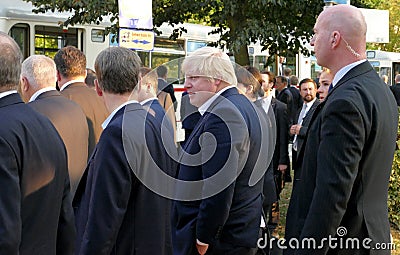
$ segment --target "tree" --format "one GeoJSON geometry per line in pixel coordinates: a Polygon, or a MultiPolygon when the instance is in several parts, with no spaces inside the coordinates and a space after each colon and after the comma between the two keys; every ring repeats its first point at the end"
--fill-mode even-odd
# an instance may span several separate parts
{"type": "MultiPolygon", "coordinates": [[[[284,56],[289,53],[297,53],[310,54],[305,45],[312,37],[312,31],[316,18],[323,8],[323,0],[243,0],[239,1],[235,0],[153,0],[153,9],[154,25],[159,26],[164,22],[174,25],[192,20],[216,27],[215,33],[220,33],[219,47],[225,46],[234,54],[236,62],[241,65],[249,65],[247,45],[258,40],[264,48],[269,50],[270,55],[279,54],[284,56]]],[[[110,16],[111,22],[115,22],[111,30],[116,32],[118,27],[118,1],[110,0],[24,0],[32,3],[36,8],[36,12],[44,12],[49,10],[68,11],[75,13],[63,25],[73,25],[77,23],[94,23],[102,21],[104,16],[110,16]]],[[[183,32],[185,28],[177,28],[174,37],[183,32]]]]}

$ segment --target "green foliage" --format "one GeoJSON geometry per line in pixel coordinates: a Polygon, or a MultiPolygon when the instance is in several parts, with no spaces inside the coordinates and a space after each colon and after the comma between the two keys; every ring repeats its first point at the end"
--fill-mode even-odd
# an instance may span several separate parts
{"type": "MultiPolygon", "coordinates": [[[[324,3],[322,0],[239,0],[153,0],[153,7],[154,26],[159,26],[165,22],[175,25],[194,20],[200,23],[217,27],[213,33],[220,34],[219,46],[226,46],[235,56],[238,63],[242,65],[248,64],[248,58],[247,45],[258,40],[264,48],[269,50],[270,56],[278,53],[282,55],[301,53],[306,54],[310,53],[303,45],[308,42],[312,35],[312,29],[318,14],[322,11],[324,3]]],[[[37,8],[36,12],[43,12],[48,10],[69,11],[74,13],[63,25],[73,25],[77,23],[99,23],[103,16],[109,16],[113,24],[111,28],[114,33],[118,30],[118,2],[113,0],[24,0],[32,3],[37,8]]],[[[186,31],[182,28],[177,28],[172,38],[176,38],[181,33],[186,31]]],[[[358,4],[363,6],[362,0],[353,0],[358,4]]]]}
{"type": "Polygon", "coordinates": [[[392,172],[390,177],[389,188],[388,200],[389,214],[389,218],[392,223],[400,230],[400,121],[399,126],[397,138],[397,144],[392,167],[392,172]]]}
{"type": "Polygon", "coordinates": [[[371,49],[376,49],[380,50],[396,52],[400,52],[400,6],[397,1],[390,1],[372,0],[368,0],[373,2],[372,7],[376,9],[385,10],[389,10],[389,43],[384,43],[386,44],[380,43],[370,44],[367,46],[371,49]]]}

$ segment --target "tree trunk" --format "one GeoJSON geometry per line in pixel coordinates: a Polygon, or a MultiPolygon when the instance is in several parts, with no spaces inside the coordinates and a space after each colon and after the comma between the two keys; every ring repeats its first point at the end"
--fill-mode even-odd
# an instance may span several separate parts
{"type": "Polygon", "coordinates": [[[248,49],[247,45],[242,45],[239,50],[239,51],[234,54],[235,60],[236,63],[242,66],[250,65],[248,50],[248,49]]]}

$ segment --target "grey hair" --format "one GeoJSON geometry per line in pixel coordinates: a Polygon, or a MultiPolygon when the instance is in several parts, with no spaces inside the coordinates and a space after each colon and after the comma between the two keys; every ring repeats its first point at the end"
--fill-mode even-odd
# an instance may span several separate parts
{"type": "Polygon", "coordinates": [[[106,92],[117,94],[123,94],[132,92],[135,87],[137,86],[139,78],[139,69],[141,65],[141,60],[135,52],[129,49],[121,47],[111,47],[100,52],[95,61],[95,69],[99,86],[106,92]]]}
{"type": "Polygon", "coordinates": [[[56,66],[54,61],[50,58],[44,55],[32,55],[25,60],[22,64],[21,77],[25,77],[29,82],[31,86],[35,89],[39,89],[47,87],[56,87],[57,76],[56,66]]]}

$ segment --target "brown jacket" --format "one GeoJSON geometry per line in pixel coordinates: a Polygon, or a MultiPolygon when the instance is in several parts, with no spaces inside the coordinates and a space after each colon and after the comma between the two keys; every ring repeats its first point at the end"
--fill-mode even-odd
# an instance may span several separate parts
{"type": "Polygon", "coordinates": [[[62,89],[61,94],[80,105],[87,118],[88,125],[89,131],[89,158],[102,133],[102,129],[101,125],[107,117],[108,117],[109,113],[104,104],[100,98],[94,90],[88,87],[82,82],[77,82],[69,85],[63,90],[62,89]]]}

